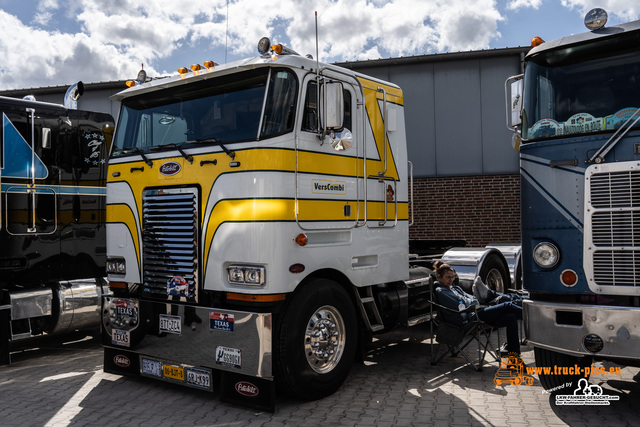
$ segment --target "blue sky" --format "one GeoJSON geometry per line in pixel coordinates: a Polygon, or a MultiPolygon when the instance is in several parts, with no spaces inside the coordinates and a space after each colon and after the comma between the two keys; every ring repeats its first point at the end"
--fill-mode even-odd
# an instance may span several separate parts
{"type": "Polygon", "coordinates": [[[609,26],[640,18],[640,2],[625,0],[288,0],[273,2],[262,0],[109,0],[0,0],[0,90],[71,84],[76,81],[97,82],[134,78],[142,63],[149,76],[173,74],[180,67],[211,60],[221,63],[255,55],[257,40],[265,35],[292,48],[302,54],[315,54],[314,10],[318,12],[320,59],[329,62],[373,59],[522,46],[527,46],[534,35],[548,40],[584,31],[583,16],[591,7],[601,7],[609,11],[609,26]]]}

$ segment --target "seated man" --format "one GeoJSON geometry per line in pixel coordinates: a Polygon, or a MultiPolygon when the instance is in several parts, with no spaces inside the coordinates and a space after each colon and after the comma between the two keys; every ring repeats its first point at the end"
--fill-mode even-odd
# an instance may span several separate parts
{"type": "MultiPolygon", "coordinates": [[[[507,301],[488,307],[479,307],[476,314],[480,320],[496,328],[507,327],[507,352],[520,355],[520,344],[517,321],[522,319],[522,307],[511,301],[507,301]]],[[[454,269],[447,264],[440,264],[435,271],[436,277],[435,290],[438,302],[442,305],[453,310],[459,311],[473,305],[479,305],[478,300],[457,286],[453,285],[456,275],[454,269]]],[[[444,311],[443,315],[447,322],[461,326],[475,318],[475,313],[471,311],[466,319],[460,315],[444,311]]]]}

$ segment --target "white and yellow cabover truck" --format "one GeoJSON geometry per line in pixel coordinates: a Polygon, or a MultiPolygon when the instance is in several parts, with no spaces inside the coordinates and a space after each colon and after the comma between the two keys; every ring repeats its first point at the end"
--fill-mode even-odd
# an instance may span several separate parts
{"type": "Polygon", "coordinates": [[[104,367],[109,372],[149,377],[221,393],[220,398],[272,410],[276,388],[307,400],[323,397],[337,390],[348,375],[353,360],[373,333],[428,320],[428,271],[409,268],[410,189],[402,91],[399,86],[332,65],[317,62],[262,39],[257,57],[220,66],[211,62],[181,70],[178,76],[148,81],[143,74],[135,85],[112,97],[122,104],[109,163],[107,190],[107,273],[113,295],[103,298],[104,367]]]}

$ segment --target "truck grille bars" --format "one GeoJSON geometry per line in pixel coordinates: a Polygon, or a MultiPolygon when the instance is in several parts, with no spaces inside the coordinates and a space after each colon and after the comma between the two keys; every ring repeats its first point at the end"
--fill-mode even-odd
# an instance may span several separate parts
{"type": "Polygon", "coordinates": [[[640,174],[635,161],[609,165],[600,165],[587,169],[587,195],[590,200],[586,207],[586,223],[585,243],[588,249],[585,253],[592,255],[592,259],[585,258],[586,263],[593,262],[593,278],[597,286],[640,286],[640,174]]]}
{"type": "Polygon", "coordinates": [[[198,277],[198,257],[197,244],[199,240],[198,225],[198,191],[194,188],[173,188],[167,189],[144,190],[143,195],[143,229],[142,233],[143,243],[143,296],[164,299],[197,301],[198,277]]]}

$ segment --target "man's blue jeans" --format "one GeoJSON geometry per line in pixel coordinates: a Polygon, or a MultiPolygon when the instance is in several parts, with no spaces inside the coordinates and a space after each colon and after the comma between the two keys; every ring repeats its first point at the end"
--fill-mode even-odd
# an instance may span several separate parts
{"type": "Polygon", "coordinates": [[[478,311],[478,317],[483,321],[496,328],[506,327],[507,331],[507,352],[520,354],[520,344],[518,330],[518,320],[522,320],[522,308],[513,302],[506,302],[483,308],[478,311]]]}

